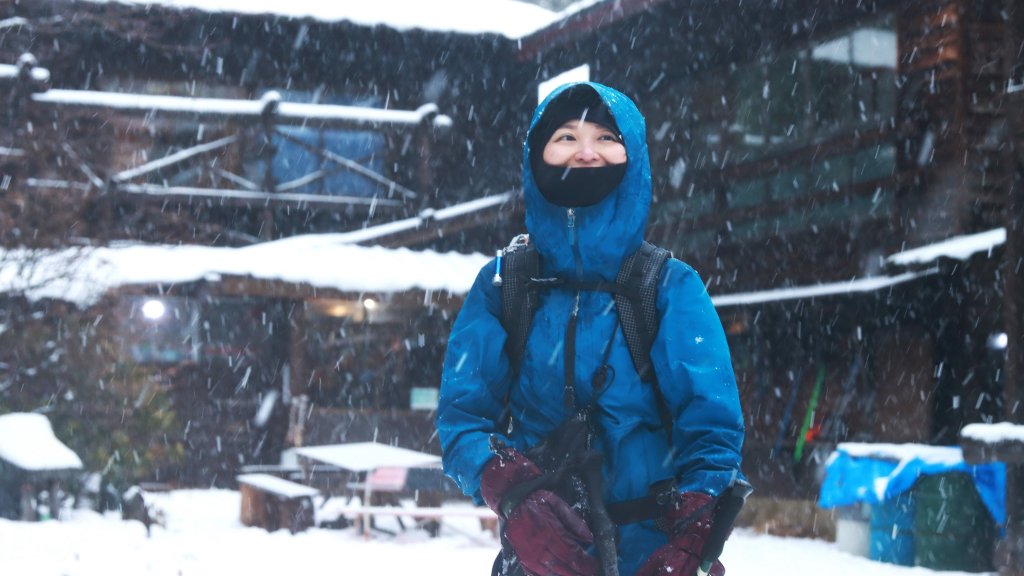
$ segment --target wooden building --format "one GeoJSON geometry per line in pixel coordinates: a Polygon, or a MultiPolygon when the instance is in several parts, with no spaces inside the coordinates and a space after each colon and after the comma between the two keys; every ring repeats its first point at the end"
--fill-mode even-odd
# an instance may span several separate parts
{"type": "MultiPolygon", "coordinates": [[[[63,0],[0,5],[0,89],[7,104],[0,137],[0,245],[61,251],[122,243],[240,247],[307,234],[344,233],[337,243],[402,245],[405,238],[427,238],[436,250],[464,249],[462,229],[504,240],[512,233],[497,215],[514,209],[513,176],[495,179],[484,161],[480,171],[469,169],[481,158],[502,157],[515,136],[479,137],[508,113],[505,101],[486,96],[509,80],[500,67],[478,66],[478,62],[510,62],[514,40],[497,32],[465,33],[457,30],[401,29],[385,24],[289,15],[286,7],[274,14],[63,0]]],[[[174,283],[155,278],[118,284],[88,306],[97,322],[116,324],[112,339],[126,361],[145,368],[172,394],[188,458],[170,480],[188,484],[232,483],[238,465],[275,462],[284,443],[376,440],[437,451],[429,407],[436,398],[443,344],[460,295],[443,289],[359,290],[332,289],[298,279],[262,279],[228,273],[174,283]],[[297,422],[288,418],[290,398],[302,399],[306,408],[297,422]],[[158,303],[165,313],[152,319],[144,307],[158,303]]],[[[313,269],[354,266],[345,259],[311,263],[313,269]]],[[[0,264],[29,269],[5,253],[0,264]]],[[[58,291],[43,298],[75,299],[58,291]]],[[[41,304],[31,314],[47,314],[41,304]]]]}

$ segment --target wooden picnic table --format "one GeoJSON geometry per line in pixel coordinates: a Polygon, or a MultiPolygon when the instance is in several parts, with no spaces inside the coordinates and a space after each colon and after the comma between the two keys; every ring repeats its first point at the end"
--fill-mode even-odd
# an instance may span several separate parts
{"type": "Polygon", "coordinates": [[[490,511],[472,508],[440,507],[444,494],[459,494],[458,490],[442,473],[440,456],[374,442],[364,442],[302,447],[294,450],[309,483],[320,467],[347,472],[351,476],[343,485],[350,499],[358,493],[361,497],[361,505],[343,507],[343,512],[363,519],[363,533],[368,535],[372,516],[407,516],[437,520],[428,531],[435,535],[438,528],[437,524],[443,516],[472,516],[481,518],[483,524],[489,523],[493,515],[490,511]],[[399,497],[402,493],[416,497],[416,507],[401,507],[399,497]],[[375,506],[374,498],[388,506],[375,506]]]}

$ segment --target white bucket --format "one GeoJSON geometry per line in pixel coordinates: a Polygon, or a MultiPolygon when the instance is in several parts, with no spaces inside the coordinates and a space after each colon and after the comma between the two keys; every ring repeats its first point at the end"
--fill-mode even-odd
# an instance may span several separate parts
{"type": "Polygon", "coordinates": [[[839,550],[855,555],[864,557],[868,557],[870,540],[870,526],[868,522],[859,519],[837,518],[836,523],[836,543],[839,550]]]}

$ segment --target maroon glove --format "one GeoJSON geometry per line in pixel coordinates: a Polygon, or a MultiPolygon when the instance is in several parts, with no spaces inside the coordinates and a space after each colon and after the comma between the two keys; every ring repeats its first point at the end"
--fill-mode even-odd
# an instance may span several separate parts
{"type": "MultiPolygon", "coordinates": [[[[678,494],[666,515],[670,529],[670,541],[655,551],[640,569],[635,576],[650,576],[670,574],[674,576],[695,576],[700,565],[700,556],[711,528],[714,509],[715,499],[708,494],[693,492],[678,494]]],[[[709,574],[713,576],[724,576],[726,568],[717,560],[713,563],[709,574]]]]}
{"type": "Polygon", "coordinates": [[[542,475],[540,468],[517,450],[503,447],[485,467],[481,479],[481,493],[488,506],[504,518],[504,536],[515,552],[520,564],[531,574],[569,576],[598,574],[597,559],[585,550],[593,543],[593,536],[582,517],[561,498],[549,490],[541,489],[532,490],[521,496],[516,494],[542,475]]]}

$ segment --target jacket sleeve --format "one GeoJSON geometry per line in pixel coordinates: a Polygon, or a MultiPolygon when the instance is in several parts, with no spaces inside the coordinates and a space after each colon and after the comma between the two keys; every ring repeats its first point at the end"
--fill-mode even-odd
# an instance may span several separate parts
{"type": "Polygon", "coordinates": [[[658,383],[672,419],[673,466],[680,491],[700,491],[718,495],[737,477],[742,478],[740,469],[744,427],[738,392],[728,346],[722,324],[703,283],[696,272],[686,264],[672,258],[662,273],[658,299],[660,324],[651,352],[658,383]]]}
{"type": "Polygon", "coordinates": [[[480,271],[456,319],[449,338],[443,368],[436,421],[445,472],[458,484],[465,494],[480,504],[480,475],[485,464],[492,456],[489,443],[490,435],[497,433],[502,417],[511,376],[509,363],[504,347],[507,335],[500,322],[501,290],[491,284],[496,265],[493,260],[480,271]]]}

